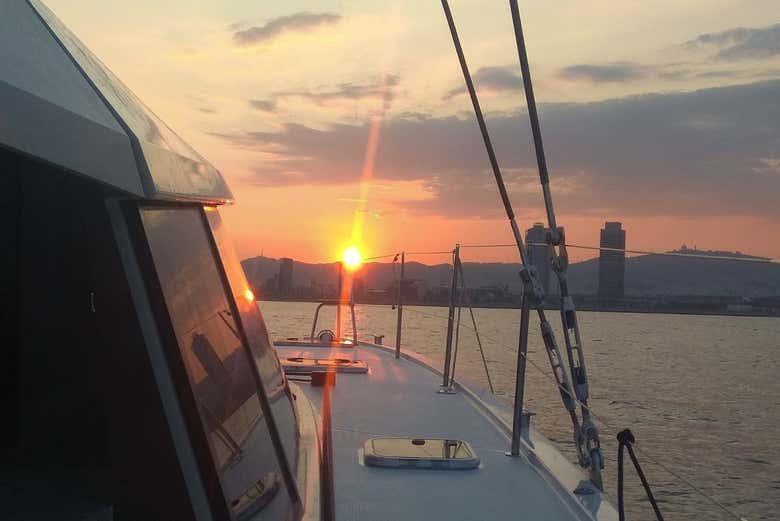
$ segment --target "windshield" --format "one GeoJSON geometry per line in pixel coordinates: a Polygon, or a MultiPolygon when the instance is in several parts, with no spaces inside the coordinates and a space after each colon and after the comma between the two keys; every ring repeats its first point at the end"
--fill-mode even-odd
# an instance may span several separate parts
{"type": "MultiPolygon", "coordinates": [[[[171,209],[165,208],[143,208],[141,216],[165,301],[204,429],[208,435],[211,453],[225,497],[234,515],[238,516],[253,506],[254,499],[270,504],[268,519],[274,519],[291,508],[287,494],[273,494],[281,484],[280,470],[262,411],[246,350],[243,346],[236,318],[232,314],[228,294],[223,283],[200,208],[171,209]]],[[[270,389],[281,389],[281,381],[274,373],[272,364],[259,364],[270,389]]],[[[256,359],[267,361],[269,356],[255,346],[256,359]]]]}

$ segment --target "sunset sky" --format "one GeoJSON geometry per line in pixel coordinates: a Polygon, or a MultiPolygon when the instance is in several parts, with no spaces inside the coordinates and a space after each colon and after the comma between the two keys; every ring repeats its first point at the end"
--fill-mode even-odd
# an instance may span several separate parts
{"type": "MultiPolygon", "coordinates": [[[[47,0],[47,4],[146,104],[223,173],[237,199],[236,205],[222,210],[241,256],[290,256],[303,261],[335,261],[341,248],[354,240],[368,257],[402,250],[447,250],[455,243],[511,242],[511,238],[439,1],[266,2],[252,1],[47,0]]],[[[520,2],[559,223],[565,225],[569,242],[595,245],[604,220],[623,221],[629,248],[666,250],[686,245],[780,257],[780,3],[776,0],[592,1],[520,2]]],[[[451,0],[452,9],[520,224],[524,228],[545,218],[507,2],[451,0]]],[[[464,251],[464,260],[515,261],[518,255],[511,249],[464,251]]],[[[592,252],[572,252],[576,260],[592,256],[592,252]]],[[[417,258],[429,264],[446,258],[417,258]]]]}

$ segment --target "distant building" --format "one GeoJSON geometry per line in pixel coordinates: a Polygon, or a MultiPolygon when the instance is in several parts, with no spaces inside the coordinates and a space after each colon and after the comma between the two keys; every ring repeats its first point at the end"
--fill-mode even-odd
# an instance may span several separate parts
{"type": "Polygon", "coordinates": [[[525,237],[530,264],[536,267],[540,283],[545,293],[550,294],[551,265],[548,256],[547,235],[548,229],[541,223],[535,223],[532,228],[528,229],[525,237]]]}
{"type": "Polygon", "coordinates": [[[277,283],[278,285],[278,297],[286,297],[290,295],[292,288],[293,266],[293,259],[289,258],[279,258],[279,271],[277,283]]]}
{"type": "MultiPolygon", "coordinates": [[[[624,297],[625,265],[625,251],[609,251],[601,250],[599,260],[598,297],[604,299],[612,299],[624,297]]],[[[625,249],[626,233],[620,222],[606,222],[600,234],[600,247],[623,250],[625,249]]]]}
{"type": "Polygon", "coordinates": [[[356,301],[363,301],[365,296],[366,292],[365,282],[363,278],[359,277],[354,277],[352,281],[352,295],[356,301]]]}

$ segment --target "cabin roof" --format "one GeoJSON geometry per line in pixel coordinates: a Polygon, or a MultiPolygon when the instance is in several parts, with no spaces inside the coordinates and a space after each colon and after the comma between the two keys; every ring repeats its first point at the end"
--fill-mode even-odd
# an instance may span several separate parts
{"type": "Polygon", "coordinates": [[[191,200],[219,204],[233,201],[233,195],[219,172],[161,120],[90,51],[40,0],[0,2],[0,140],[0,144],[143,198],[165,200],[191,200]]]}

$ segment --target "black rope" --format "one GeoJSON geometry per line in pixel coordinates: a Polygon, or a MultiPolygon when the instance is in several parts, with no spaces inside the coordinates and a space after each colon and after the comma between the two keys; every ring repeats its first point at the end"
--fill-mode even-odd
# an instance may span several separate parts
{"type": "Polygon", "coordinates": [[[619,521],[625,521],[624,503],[623,496],[623,447],[627,448],[630,457],[645,490],[647,496],[652,506],[658,521],[663,521],[663,517],[659,509],[648,482],[635,455],[632,444],[635,442],[635,437],[629,429],[625,429],[617,434],[617,439],[619,443],[618,452],[618,468],[617,485],[619,521]]]}

